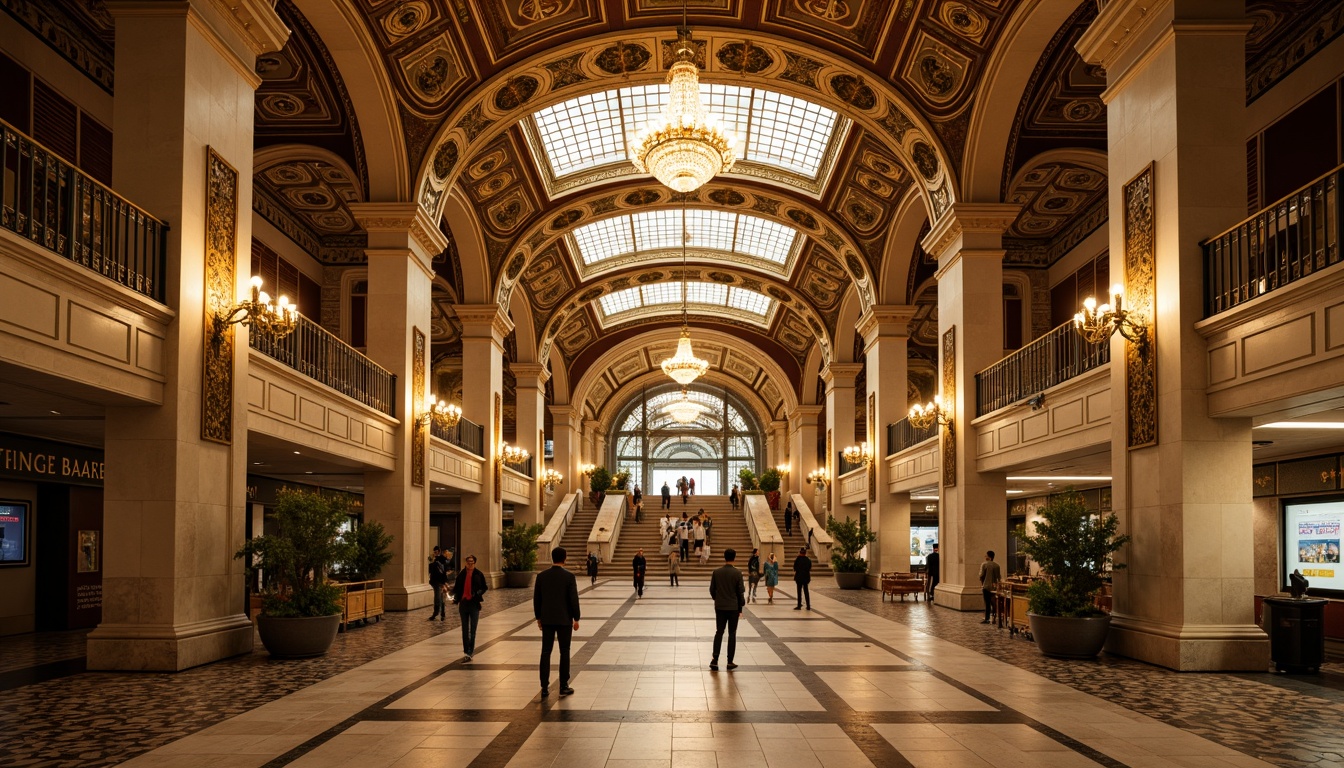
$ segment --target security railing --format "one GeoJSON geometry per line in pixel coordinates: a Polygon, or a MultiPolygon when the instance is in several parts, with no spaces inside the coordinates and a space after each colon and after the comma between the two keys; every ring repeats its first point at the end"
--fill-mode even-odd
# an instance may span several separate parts
{"type": "Polygon", "coordinates": [[[535,478],[534,467],[535,456],[530,455],[521,462],[506,462],[505,466],[516,471],[529,478],[535,478]]]}
{"type": "Polygon", "coordinates": [[[842,454],[837,454],[836,463],[837,471],[836,473],[837,477],[858,469],[861,469],[865,466],[860,462],[856,463],[852,463],[846,460],[842,454]]]}
{"type": "Polygon", "coordinates": [[[908,418],[904,418],[887,426],[887,447],[886,456],[891,456],[936,436],[938,427],[936,423],[924,429],[919,429],[910,424],[908,418]]]}
{"type": "Polygon", "coordinates": [[[1075,329],[1073,321],[1069,321],[1055,328],[976,375],[976,416],[983,415],[1036,395],[1051,387],[1073,378],[1110,361],[1110,343],[1088,344],[1075,329]]]}
{"type": "Polygon", "coordinates": [[[56,254],[160,303],[164,302],[165,240],[167,225],[61,159],[55,153],[0,120],[0,225],[56,254]]]}
{"type": "Polygon", "coordinates": [[[388,415],[395,416],[395,376],[308,318],[299,314],[295,330],[278,341],[265,333],[249,333],[250,346],[257,351],[342,394],[388,415]]]}
{"type": "Polygon", "coordinates": [[[1339,189],[1344,166],[1340,167],[1260,211],[1223,233],[1203,242],[1205,266],[1205,317],[1210,317],[1294,282],[1341,260],[1340,239],[1342,210],[1339,189]]]}
{"type": "Polygon", "coordinates": [[[452,427],[441,427],[436,424],[431,423],[431,435],[480,457],[484,458],[484,430],[482,426],[464,417],[459,419],[458,424],[452,427]]]}

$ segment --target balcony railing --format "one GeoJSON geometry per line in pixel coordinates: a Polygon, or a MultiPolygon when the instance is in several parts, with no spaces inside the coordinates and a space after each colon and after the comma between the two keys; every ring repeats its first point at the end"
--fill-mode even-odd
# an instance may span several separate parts
{"type": "Polygon", "coordinates": [[[251,347],[308,377],[357,401],[391,416],[395,416],[395,376],[314,322],[300,314],[295,330],[278,341],[262,333],[249,333],[251,347]]]}
{"type": "Polygon", "coordinates": [[[858,469],[861,469],[865,466],[861,463],[852,463],[845,460],[843,454],[838,454],[836,461],[837,470],[836,475],[838,477],[858,469]]]}
{"type": "Polygon", "coordinates": [[[1340,261],[1341,201],[1339,191],[1344,165],[1248,218],[1225,232],[1203,243],[1205,262],[1205,317],[1210,317],[1293,282],[1340,261]]]}
{"type": "Polygon", "coordinates": [[[530,455],[521,462],[513,463],[505,463],[505,466],[518,472],[529,478],[535,478],[534,467],[535,457],[530,455]]]}
{"type": "Polygon", "coordinates": [[[1007,357],[976,375],[977,416],[983,415],[1023,400],[1108,362],[1110,358],[1110,343],[1089,344],[1075,331],[1073,322],[1069,321],[1053,329],[1007,357]]]}
{"type": "Polygon", "coordinates": [[[453,427],[447,428],[440,427],[436,424],[431,423],[431,435],[436,437],[484,459],[484,431],[482,426],[466,418],[460,418],[458,424],[453,427]]]}
{"type": "Polygon", "coordinates": [[[911,425],[907,419],[904,418],[887,426],[887,449],[886,456],[891,456],[915,445],[937,436],[937,425],[933,424],[924,429],[918,429],[911,425]]]}
{"type": "Polygon", "coordinates": [[[0,121],[0,225],[54,253],[159,302],[164,302],[165,241],[166,225],[7,124],[0,121]]]}

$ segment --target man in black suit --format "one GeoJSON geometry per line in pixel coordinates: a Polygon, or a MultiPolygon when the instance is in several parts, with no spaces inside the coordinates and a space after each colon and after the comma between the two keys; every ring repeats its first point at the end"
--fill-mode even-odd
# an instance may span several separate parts
{"type": "Polygon", "coordinates": [[[647,561],[643,553],[643,549],[640,547],[632,561],[633,577],[633,582],[638,598],[642,598],[647,568],[647,561]]]}
{"type": "Polygon", "coordinates": [[[926,558],[926,588],[927,600],[932,600],[934,597],[935,590],[940,581],[940,560],[939,545],[935,543],[932,551],[926,558]]]}
{"type": "Polygon", "coordinates": [[[540,664],[541,696],[545,698],[550,694],[548,689],[552,651],[557,637],[560,645],[559,677],[560,696],[566,696],[575,692],[569,685],[570,669],[570,651],[572,632],[579,630],[580,616],[580,606],[575,576],[564,567],[567,554],[564,548],[558,547],[552,550],[552,567],[536,576],[534,590],[534,616],[543,634],[540,664]]]}
{"type": "Polygon", "coordinates": [[[807,547],[802,547],[793,565],[795,582],[798,595],[798,602],[794,610],[802,610],[804,603],[805,597],[807,610],[810,610],[810,591],[809,586],[812,563],[807,554],[807,547]]]}
{"type": "Polygon", "coordinates": [[[732,564],[736,554],[734,549],[729,548],[724,551],[725,565],[714,571],[711,578],[710,594],[714,601],[716,620],[716,631],[713,643],[713,655],[709,669],[717,671],[719,667],[719,658],[725,626],[728,630],[727,669],[732,670],[738,666],[733,662],[735,651],[737,626],[745,603],[745,591],[742,575],[732,564]]]}

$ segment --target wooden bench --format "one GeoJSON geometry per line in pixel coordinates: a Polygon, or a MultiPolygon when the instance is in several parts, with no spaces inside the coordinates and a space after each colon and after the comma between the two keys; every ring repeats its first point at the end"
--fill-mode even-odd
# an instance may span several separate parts
{"type": "Polygon", "coordinates": [[[883,601],[887,596],[891,596],[893,600],[899,595],[903,603],[905,595],[914,595],[916,602],[925,594],[925,583],[922,574],[903,572],[886,572],[881,574],[881,586],[883,601]]]}

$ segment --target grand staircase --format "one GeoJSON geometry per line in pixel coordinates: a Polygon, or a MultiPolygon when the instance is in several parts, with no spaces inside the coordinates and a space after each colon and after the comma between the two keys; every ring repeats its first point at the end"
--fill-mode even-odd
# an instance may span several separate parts
{"type": "MultiPolygon", "coordinates": [[[[584,573],[586,568],[587,542],[597,519],[598,507],[589,500],[584,498],[560,541],[560,546],[565,547],[567,554],[567,568],[579,574],[584,573]]],[[[551,566],[550,552],[538,552],[536,570],[544,570],[551,566]]]]}

